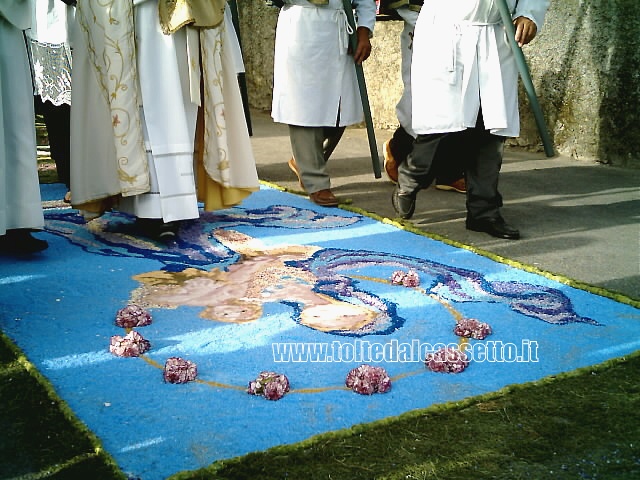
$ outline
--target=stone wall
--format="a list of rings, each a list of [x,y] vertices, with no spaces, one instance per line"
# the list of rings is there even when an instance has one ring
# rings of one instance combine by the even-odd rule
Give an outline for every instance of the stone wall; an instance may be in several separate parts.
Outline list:
[[[559,153],[576,158],[640,169],[640,112],[638,104],[640,97],[640,2],[636,0],[552,0],[544,28],[532,44],[524,48],[536,90],[555,149]],[[266,111],[270,110],[273,82],[273,48],[278,10],[267,6],[260,0],[238,0],[238,6],[249,96],[251,107]],[[395,105],[401,94],[399,35],[402,25],[398,21],[377,22],[373,41],[372,57],[364,63],[372,113],[376,127],[393,129],[397,125]],[[543,150],[534,117],[530,110],[526,93],[521,89],[521,136],[511,142],[530,149]]]

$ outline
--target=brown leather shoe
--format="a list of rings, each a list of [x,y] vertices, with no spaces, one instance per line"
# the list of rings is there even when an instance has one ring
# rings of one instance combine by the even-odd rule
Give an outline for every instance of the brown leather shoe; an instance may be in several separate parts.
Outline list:
[[[452,191],[460,193],[466,193],[466,182],[464,177],[456,180],[450,183],[440,183],[436,182],[435,188],[440,190],[447,191]]]
[[[288,162],[289,167],[297,177],[299,182],[299,185],[302,190],[305,190],[301,175],[294,157],[292,157]]]
[[[334,195],[329,189],[324,189],[310,194],[309,195],[310,200],[314,202],[315,204],[326,207],[335,207],[339,204],[338,200]]]
[[[385,171],[390,181],[397,185],[398,179],[398,165],[392,153],[391,148],[391,140],[387,140],[383,145],[384,153],[384,165]]]

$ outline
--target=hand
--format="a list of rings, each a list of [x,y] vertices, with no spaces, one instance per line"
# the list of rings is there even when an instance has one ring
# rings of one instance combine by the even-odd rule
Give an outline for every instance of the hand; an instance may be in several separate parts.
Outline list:
[[[366,60],[370,56],[371,50],[371,45],[369,37],[369,29],[365,27],[357,27],[357,46],[356,51],[353,56],[356,64],[360,64]]]
[[[531,19],[521,16],[516,18],[513,22],[515,29],[515,39],[520,47],[529,43],[535,38],[537,31],[537,27],[535,23]]]

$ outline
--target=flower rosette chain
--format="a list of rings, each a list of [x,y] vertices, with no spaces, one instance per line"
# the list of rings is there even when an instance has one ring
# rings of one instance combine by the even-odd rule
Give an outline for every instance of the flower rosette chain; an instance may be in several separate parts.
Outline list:
[[[118,326],[129,330],[125,336],[115,335],[111,337],[109,349],[112,354],[121,357],[137,357],[148,351],[151,347],[150,342],[132,328],[150,325],[152,322],[151,314],[143,308],[137,305],[128,305],[116,312],[115,323]]]

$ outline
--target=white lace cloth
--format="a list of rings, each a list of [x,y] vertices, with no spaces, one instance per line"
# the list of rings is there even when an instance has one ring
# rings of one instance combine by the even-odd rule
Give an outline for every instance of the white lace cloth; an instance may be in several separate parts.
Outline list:
[[[43,102],[49,101],[58,106],[64,103],[71,104],[71,53],[69,37],[70,26],[74,23],[75,8],[59,1],[45,0],[31,0],[32,23],[27,33],[29,40],[33,72],[34,94],[41,96]]]
[[[43,102],[48,101],[58,106],[64,103],[71,104],[71,52],[68,44],[52,44],[40,42],[32,39],[30,43],[33,67],[35,95],[40,95]]]

